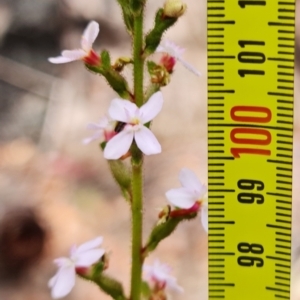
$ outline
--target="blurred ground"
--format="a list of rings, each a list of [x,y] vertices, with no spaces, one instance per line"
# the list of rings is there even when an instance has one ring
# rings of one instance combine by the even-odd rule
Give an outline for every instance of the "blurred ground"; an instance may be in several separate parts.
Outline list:
[[[130,54],[129,40],[123,28],[118,6],[111,0],[89,0],[89,5],[83,0],[45,1],[29,0],[1,0],[0,5],[0,219],[13,207],[33,207],[38,217],[38,224],[45,230],[47,242],[41,259],[26,274],[25,279],[17,283],[0,285],[0,300],[50,300],[50,294],[46,282],[56,272],[51,259],[67,254],[71,245],[91,239],[98,235],[104,236],[104,247],[112,253],[109,273],[123,281],[128,291],[130,256],[130,223],[128,206],[120,196],[119,190],[111,178],[105,161],[96,143],[84,147],[80,141],[90,133],[85,129],[87,122],[95,122],[102,116],[115,94],[110,90],[104,80],[87,72],[79,62],[63,65],[51,65],[46,58],[59,55],[61,49],[72,49],[78,47],[82,31],[89,20],[94,19],[100,23],[101,30],[94,49],[109,49],[113,58]],[[178,173],[183,166],[195,171],[203,183],[207,181],[206,101],[206,2],[186,0],[189,9],[177,26],[169,30],[166,36],[187,49],[184,57],[205,75],[199,78],[190,73],[180,65],[176,65],[176,71],[169,86],[163,89],[165,101],[163,111],[154,122],[153,130],[161,143],[164,151],[159,155],[147,157],[145,164],[145,238],[156,220],[158,209],[167,203],[163,193],[170,188],[179,186]],[[173,267],[173,272],[186,294],[179,296],[174,295],[174,299],[207,300],[207,239],[198,219],[183,225],[151,255],[148,262],[157,257]],[[293,213],[294,217],[293,232],[294,265],[293,272],[293,300],[300,299],[299,283],[300,265],[297,260],[300,247],[299,201],[294,196]],[[296,98],[295,115],[294,178],[294,195],[298,195],[300,189],[296,182],[299,178],[300,140],[298,72],[295,87]],[[88,283],[78,279],[75,289],[64,299],[73,300],[109,299]],[[151,28],[153,13],[165,1],[149,0],[146,16],[146,30]]]

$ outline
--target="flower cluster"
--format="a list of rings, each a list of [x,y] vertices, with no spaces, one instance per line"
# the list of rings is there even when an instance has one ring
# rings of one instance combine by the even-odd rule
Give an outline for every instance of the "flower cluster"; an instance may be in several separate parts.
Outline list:
[[[88,124],[88,128],[95,133],[84,139],[82,143],[87,144],[96,140],[100,141],[104,157],[108,162],[114,177],[121,188],[124,196],[132,207],[132,214],[140,214],[139,222],[133,222],[133,227],[141,228],[142,212],[141,205],[138,210],[133,208],[140,200],[142,204],[142,154],[153,155],[161,152],[161,145],[150,129],[151,121],[161,112],[164,101],[160,89],[169,83],[172,74],[177,61],[181,62],[187,69],[199,77],[201,73],[183,59],[184,49],[167,40],[161,41],[164,32],[177,21],[180,16],[184,14],[187,6],[180,0],[166,0],[164,7],[158,10],[155,20],[155,26],[145,37],[144,41],[135,45],[133,58],[127,58],[121,57],[112,65],[109,52],[105,50],[98,54],[93,50],[93,45],[100,31],[100,27],[97,22],[91,21],[83,32],[80,49],[62,51],[61,56],[48,58],[51,63],[58,64],[81,60],[89,70],[105,77],[110,86],[118,93],[119,97],[112,100],[105,115],[98,122]],[[171,270],[169,266],[156,260],[153,265],[143,265],[143,261],[149,253],[155,249],[158,243],[174,231],[178,223],[185,219],[195,218],[200,210],[202,225],[207,232],[208,226],[207,189],[191,170],[185,168],[180,171],[179,178],[182,187],[169,190],[165,195],[168,201],[175,207],[167,206],[170,218],[156,224],[146,245],[141,244],[142,238],[132,245],[142,257],[132,260],[136,265],[131,270],[143,269],[149,291],[149,299],[167,299],[166,292],[173,289],[178,292],[183,292],[183,288],[178,285],[175,277],[171,276]],[[79,246],[73,246],[68,257],[63,257],[53,260],[58,268],[57,272],[49,281],[52,298],[57,299],[66,296],[74,287],[77,274],[96,283],[100,288],[114,299],[140,299],[140,277],[132,280],[132,288],[134,295],[124,296],[123,287],[118,281],[108,276],[103,272],[107,267],[107,256],[104,249],[100,248],[103,238],[98,237]],[[143,61],[139,72],[143,72],[144,62],[155,52],[161,54],[159,63],[148,60],[148,70],[151,79],[147,88],[144,93],[142,76],[137,80],[140,87],[140,94],[135,79],[134,83],[134,92],[130,90],[129,85],[122,73],[123,69],[129,64],[136,66],[134,59]],[[135,24],[133,20],[140,13],[142,17],[144,0],[120,2],[127,31],[132,34],[132,30]],[[132,172],[122,160],[132,155]],[[133,272],[133,277],[139,273]]]

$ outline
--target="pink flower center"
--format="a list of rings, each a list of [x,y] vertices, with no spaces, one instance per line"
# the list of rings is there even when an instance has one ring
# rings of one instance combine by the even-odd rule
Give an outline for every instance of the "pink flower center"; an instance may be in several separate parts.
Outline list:
[[[172,56],[169,55],[169,54],[165,54],[161,57],[160,64],[164,66],[169,73],[172,73],[173,71],[173,69],[176,63],[176,58]]]
[[[84,57],[83,60],[85,63],[93,66],[96,66],[100,65],[101,61],[100,57],[99,56],[93,49],[91,49],[87,56]]]
[[[88,268],[86,267],[76,267],[75,270],[77,274],[82,275],[86,275],[86,274],[88,270]]]

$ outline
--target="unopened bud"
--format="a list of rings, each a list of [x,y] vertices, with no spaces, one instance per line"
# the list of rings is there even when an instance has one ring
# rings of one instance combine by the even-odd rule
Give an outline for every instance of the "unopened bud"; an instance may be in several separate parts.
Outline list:
[[[152,74],[151,75],[151,82],[157,84],[159,84],[161,86],[166,86],[170,81],[170,77],[169,72],[165,71],[167,70],[163,68],[159,69],[158,69]]]
[[[165,54],[161,57],[160,62],[160,64],[163,65],[168,72],[171,73],[173,72],[173,69],[176,63],[176,61],[175,57],[168,55],[170,54]]]
[[[127,65],[131,63],[133,63],[132,59],[128,57],[121,57],[117,59],[115,63],[112,67],[118,72],[121,72],[124,68]]]
[[[170,17],[177,18],[181,16],[185,13],[187,6],[187,5],[180,0],[167,0],[164,5],[164,15],[168,17]]]
[[[158,225],[159,224],[166,222],[169,218],[171,209],[170,205],[168,205],[164,207],[160,212],[158,216],[159,220],[159,221]]]

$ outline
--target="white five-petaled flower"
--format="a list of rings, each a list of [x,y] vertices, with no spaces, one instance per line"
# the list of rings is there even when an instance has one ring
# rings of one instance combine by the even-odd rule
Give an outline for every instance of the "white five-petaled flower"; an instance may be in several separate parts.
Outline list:
[[[168,40],[163,40],[165,41],[162,41],[158,47],[157,46],[156,52],[161,53],[165,53],[176,60],[180,61],[187,69],[198,76],[199,76],[202,74],[191,65],[185,61],[183,60],[182,56],[185,50],[185,49],[180,47],[174,43]],[[163,57],[162,60],[162,61],[166,63],[167,59]]]
[[[194,206],[196,202],[201,203],[201,221],[204,228],[207,232],[208,222],[207,190],[206,186],[201,183],[197,177],[194,172],[186,168],[184,168],[180,171],[179,178],[182,187],[180,188],[168,190],[165,195],[169,201],[175,206],[184,209],[188,209]]]
[[[52,289],[51,294],[52,298],[56,299],[61,298],[67,295],[75,285],[76,272],[76,268],[87,268],[95,263],[105,254],[105,250],[97,247],[102,243],[103,239],[102,237],[97,237],[97,238],[87,242],[77,247],[73,246],[70,252],[70,257],[62,257],[54,260],[54,262],[59,268],[57,272],[49,281],[48,286]]]
[[[118,159],[127,153],[134,139],[138,147],[144,154],[149,155],[156,154],[161,152],[161,146],[152,132],[144,124],[152,120],[161,110],[163,103],[162,92],[155,92],[146,103],[139,108],[133,103],[127,100],[121,99],[113,99],[108,111],[111,118],[126,124],[123,130],[107,142],[104,152],[104,157],[107,159]]]
[[[66,50],[62,51],[61,56],[56,57],[52,57],[48,59],[51,63],[58,64],[65,63],[77,60],[82,60],[88,64],[95,65],[99,64],[100,60],[98,54],[91,48],[100,31],[99,25],[96,21],[91,21],[87,26],[82,36],[81,41],[81,49],[70,50]]]
[[[157,258],[152,266],[148,265],[144,265],[143,267],[144,275],[144,279],[146,280],[157,289],[163,289],[161,290],[167,289],[174,290],[178,292],[183,292],[183,288],[177,284],[177,282],[176,278],[170,275],[171,271],[171,268],[166,264],[161,263]]]
[[[117,122],[113,120],[108,116],[104,116],[96,123],[89,123],[87,127],[87,129],[89,129],[95,131],[95,134],[90,137],[86,138],[82,141],[84,144],[88,144],[93,141],[101,138],[106,141],[107,141],[113,137],[116,133],[114,130],[117,123]]]

